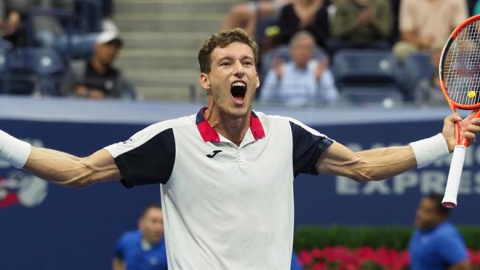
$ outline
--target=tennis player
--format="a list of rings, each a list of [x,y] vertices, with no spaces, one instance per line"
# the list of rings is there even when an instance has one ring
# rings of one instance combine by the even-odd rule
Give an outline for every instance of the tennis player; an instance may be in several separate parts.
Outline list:
[[[436,160],[448,156],[455,146],[454,123],[460,122],[463,136],[473,142],[480,128],[480,121],[472,114],[463,119],[453,114],[445,118],[442,132],[432,137],[399,147],[392,147],[359,152],[354,152],[328,137],[291,118],[267,115],[251,110],[256,89],[260,84],[256,66],[258,59],[258,47],[243,30],[234,29],[215,34],[206,40],[198,55],[201,72],[199,79],[208,96],[208,107],[200,109],[196,114],[154,124],[140,131],[127,140],[106,147],[84,158],[49,149],[34,147],[2,131],[0,135],[0,157],[18,168],[22,168],[53,183],[78,188],[105,181],[120,180],[127,187],[146,184],[160,184],[169,269],[289,269],[292,253],[294,216],[293,211],[293,180],[299,173],[340,175],[359,181],[386,179],[413,168],[426,166]]]

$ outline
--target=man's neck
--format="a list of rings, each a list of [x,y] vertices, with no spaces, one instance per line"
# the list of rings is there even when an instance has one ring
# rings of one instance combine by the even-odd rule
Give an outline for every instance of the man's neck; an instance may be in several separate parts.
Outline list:
[[[242,142],[243,138],[250,126],[250,118],[251,112],[244,117],[240,118],[234,118],[224,114],[219,113],[215,113],[209,114],[208,109],[205,113],[206,119],[212,128],[224,137],[239,146]]]

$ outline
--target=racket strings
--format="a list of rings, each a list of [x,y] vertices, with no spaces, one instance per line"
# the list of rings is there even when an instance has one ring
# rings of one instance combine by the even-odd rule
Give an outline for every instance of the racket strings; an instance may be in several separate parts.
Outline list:
[[[474,105],[480,102],[480,42],[480,21],[474,21],[462,29],[447,50],[442,71],[446,90],[448,95],[453,101],[462,105]]]

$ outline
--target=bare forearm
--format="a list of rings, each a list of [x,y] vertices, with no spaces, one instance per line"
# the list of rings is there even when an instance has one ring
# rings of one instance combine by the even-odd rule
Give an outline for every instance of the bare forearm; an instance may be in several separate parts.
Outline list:
[[[414,154],[410,146],[393,147],[369,150],[355,153],[344,146],[335,142],[320,159],[317,164],[317,171],[321,173],[339,175],[348,177],[357,181],[380,180],[389,178],[413,168],[417,165]]]
[[[24,169],[39,177],[51,182],[61,185],[78,188],[86,186],[93,183],[117,179],[121,178],[119,172],[109,153],[105,150],[101,150],[86,158],[80,158],[69,154],[54,150],[49,149],[32,147],[31,152]]]
[[[368,173],[370,180],[380,180],[387,179],[416,167],[416,162],[414,154],[410,146],[402,146],[400,147],[394,147],[382,148],[359,152],[357,153],[365,162],[362,169]]]

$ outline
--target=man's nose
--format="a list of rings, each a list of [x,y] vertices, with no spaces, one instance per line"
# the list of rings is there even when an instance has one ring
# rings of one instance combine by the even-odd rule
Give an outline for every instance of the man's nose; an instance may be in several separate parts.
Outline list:
[[[235,75],[240,77],[244,75],[245,74],[243,65],[242,64],[240,61],[236,61],[234,65],[234,69]]]

